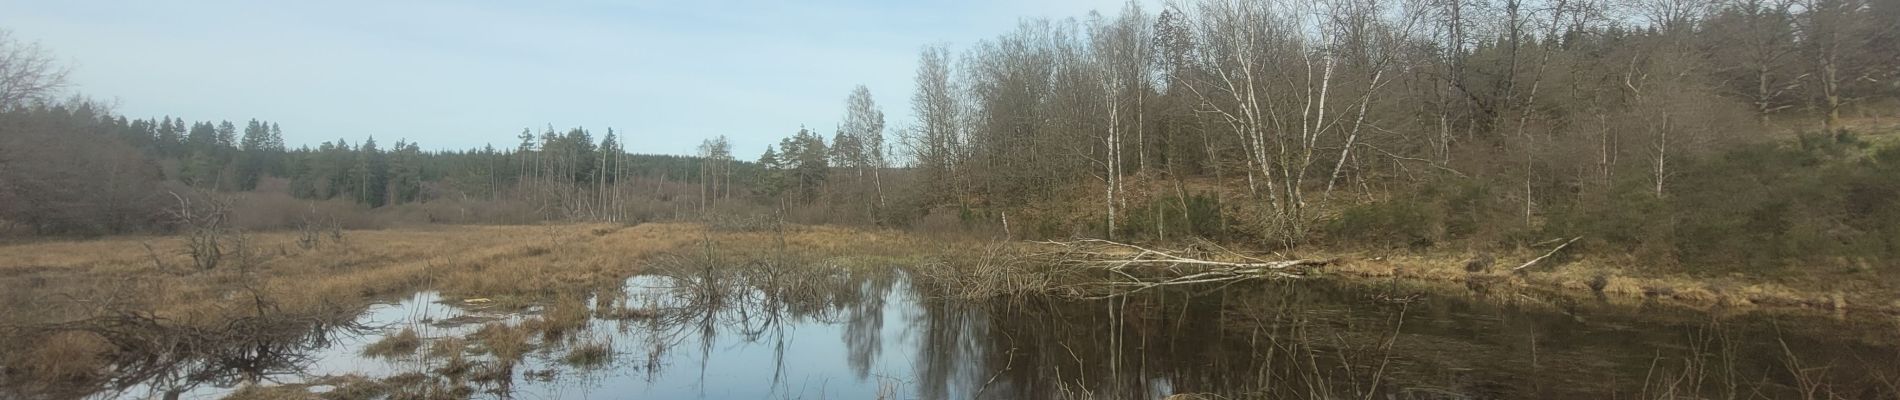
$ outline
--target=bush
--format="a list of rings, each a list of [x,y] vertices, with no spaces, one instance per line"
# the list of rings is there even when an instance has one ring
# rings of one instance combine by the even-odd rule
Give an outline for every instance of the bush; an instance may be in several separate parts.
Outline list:
[[[1415,199],[1395,199],[1351,207],[1342,212],[1340,216],[1330,222],[1325,229],[1329,237],[1340,240],[1386,247],[1410,247],[1417,248],[1428,247],[1443,238],[1444,218],[1434,206]]]
[[[1583,236],[1607,245],[1612,251],[1627,252],[1652,263],[1678,263],[1704,273],[1733,272],[1768,273],[1795,266],[1863,265],[1867,260],[1889,260],[1900,253],[1900,148],[1875,148],[1850,134],[1805,135],[1796,143],[1764,143],[1743,145],[1699,158],[1682,157],[1663,194],[1658,196],[1648,175],[1632,172],[1614,186],[1582,194],[1575,202],[1554,208],[1543,231],[1550,236]]]
[[[1520,215],[1509,211],[1522,208],[1506,203],[1510,200],[1495,195],[1490,186],[1481,181],[1461,178],[1446,178],[1420,185],[1413,193],[1403,193],[1387,199],[1348,207],[1325,223],[1321,233],[1327,240],[1339,245],[1364,245],[1419,248],[1439,245],[1450,242],[1462,242],[1488,245],[1502,242],[1520,236],[1524,226]]]
[[[1219,199],[1211,194],[1190,194],[1184,197],[1177,195],[1152,197],[1140,202],[1132,202],[1123,212],[1123,219],[1118,227],[1117,237],[1152,239],[1178,239],[1186,237],[1200,237],[1204,238],[1221,237],[1223,233],[1223,215]]]

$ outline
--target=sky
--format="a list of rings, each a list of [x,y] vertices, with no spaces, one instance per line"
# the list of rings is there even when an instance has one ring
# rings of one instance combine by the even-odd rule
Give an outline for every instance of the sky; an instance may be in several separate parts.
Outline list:
[[[522,129],[586,127],[598,138],[610,127],[626,137],[630,150],[642,153],[691,154],[701,139],[726,134],[740,157],[750,157],[805,125],[829,135],[843,115],[846,97],[855,85],[867,85],[892,127],[908,125],[916,55],[927,44],[944,44],[959,52],[974,43],[1007,32],[1025,17],[1082,18],[1092,9],[1112,14],[1125,0],[705,1],[202,1],[0,0],[0,26],[22,41],[37,42],[72,67],[73,91],[111,103],[128,118],[172,116],[195,120],[269,120],[280,124],[291,147],[340,139],[355,143],[371,135],[384,144],[407,138],[429,149],[510,148]]]

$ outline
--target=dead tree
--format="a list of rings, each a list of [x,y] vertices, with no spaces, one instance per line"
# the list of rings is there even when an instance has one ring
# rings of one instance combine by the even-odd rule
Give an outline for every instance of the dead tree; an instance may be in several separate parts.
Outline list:
[[[200,270],[210,270],[219,266],[227,256],[236,256],[241,260],[248,258],[245,235],[230,226],[228,202],[208,196],[196,204],[187,196],[182,196],[175,192],[169,192],[179,205],[167,211],[182,231],[186,244],[184,253],[192,259],[194,267]]]
[[[1106,279],[1083,279],[1054,289],[1080,297],[1095,298],[1122,296],[1157,287],[1211,283],[1230,283],[1244,280],[1298,278],[1315,268],[1335,263],[1337,259],[1301,259],[1272,261],[1241,254],[1210,244],[1213,250],[1168,251],[1100,239],[1087,239],[1068,242],[1045,241],[1039,243],[1051,246],[1051,251],[1029,255],[1029,259],[1051,266],[1056,270],[1086,275],[1092,273],[1106,273]]]

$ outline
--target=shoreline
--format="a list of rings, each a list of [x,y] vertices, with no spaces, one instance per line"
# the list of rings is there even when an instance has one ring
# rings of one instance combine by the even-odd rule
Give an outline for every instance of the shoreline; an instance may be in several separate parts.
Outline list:
[[[1470,294],[1494,292],[1546,293],[1578,299],[1599,299],[1619,304],[1662,304],[1700,311],[1730,314],[1760,311],[1792,311],[1846,315],[1900,316],[1900,296],[1872,272],[1786,271],[1764,275],[1693,276],[1674,272],[1643,271],[1642,267],[1590,255],[1555,260],[1543,259],[1553,253],[1522,251],[1494,254],[1497,258],[1468,270],[1473,253],[1438,251],[1333,251],[1317,247],[1298,251],[1298,256],[1225,251],[1210,255],[1204,250],[1171,251],[1153,244],[1143,243],[1073,254],[1103,258],[1107,262],[1093,267],[1112,267],[1126,258],[1149,257],[1139,265],[1167,264],[1153,259],[1180,257],[1208,262],[1207,271],[1215,272],[1230,265],[1244,266],[1265,263],[1321,264],[1299,267],[1303,274],[1333,277],[1363,283],[1384,283],[1395,279],[1431,285]],[[1071,245],[1100,242],[1080,239],[1074,242],[990,241],[991,245],[1009,248],[1031,264],[1057,261]],[[1527,260],[1540,260],[1522,271],[1512,269]],[[980,275],[986,271],[960,271],[963,275]],[[1017,273],[1034,271],[1016,266]]]
[[[1462,286],[1466,292],[1493,291],[1500,289],[1546,293],[1574,298],[1599,298],[1617,304],[1655,303],[1713,313],[1735,313],[1792,311],[1842,315],[1900,315],[1900,299],[1877,292],[1849,293],[1839,290],[1826,291],[1808,290],[1756,279],[1738,278],[1701,278],[1679,275],[1642,276],[1587,258],[1563,264],[1536,266],[1536,270],[1517,273],[1507,271],[1467,272],[1450,254],[1429,254],[1370,258],[1344,257],[1338,262],[1321,270],[1325,273],[1363,282],[1392,278],[1450,288]],[[1876,302],[1878,298],[1895,299],[1888,303]]]

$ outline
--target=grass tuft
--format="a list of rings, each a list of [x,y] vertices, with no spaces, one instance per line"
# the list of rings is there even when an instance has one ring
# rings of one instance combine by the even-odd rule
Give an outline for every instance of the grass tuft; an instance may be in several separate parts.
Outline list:
[[[566,364],[578,367],[596,367],[607,363],[613,359],[613,350],[610,342],[589,339],[572,346],[562,360]]]
[[[528,330],[498,322],[488,324],[468,337],[481,344],[484,349],[496,358],[498,362],[512,363],[521,359],[532,347],[529,341]]]
[[[393,358],[413,355],[422,346],[422,340],[413,328],[406,328],[396,334],[387,336],[365,348],[362,353],[367,356],[386,358]]]

